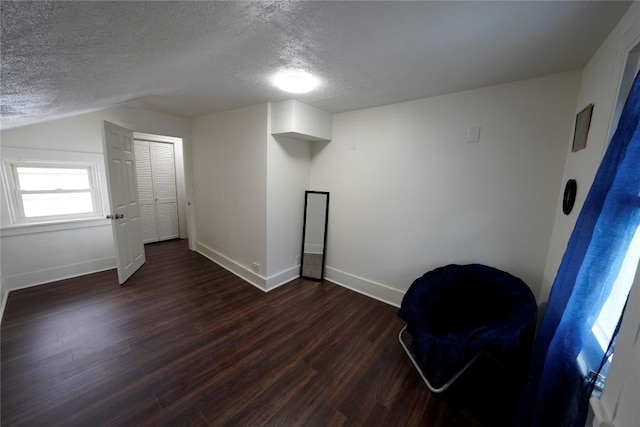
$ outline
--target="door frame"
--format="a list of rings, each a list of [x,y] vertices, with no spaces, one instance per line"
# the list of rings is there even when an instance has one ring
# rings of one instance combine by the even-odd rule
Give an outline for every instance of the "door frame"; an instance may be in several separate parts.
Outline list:
[[[174,163],[176,179],[176,186],[178,210],[178,222],[180,239],[188,239],[190,249],[192,249],[193,233],[191,227],[192,221],[190,221],[190,203],[188,199],[186,174],[187,166],[185,160],[185,143],[183,138],[139,132],[133,132],[134,140],[140,140],[154,142],[171,143],[174,147]]]

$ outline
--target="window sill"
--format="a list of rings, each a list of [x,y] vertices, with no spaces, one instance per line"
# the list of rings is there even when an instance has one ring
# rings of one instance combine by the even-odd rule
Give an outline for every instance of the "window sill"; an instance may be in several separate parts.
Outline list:
[[[6,237],[30,234],[51,232],[75,229],[105,226],[110,225],[111,221],[102,217],[98,217],[94,218],[89,218],[77,219],[31,224],[26,223],[7,226],[0,228],[0,237]]]

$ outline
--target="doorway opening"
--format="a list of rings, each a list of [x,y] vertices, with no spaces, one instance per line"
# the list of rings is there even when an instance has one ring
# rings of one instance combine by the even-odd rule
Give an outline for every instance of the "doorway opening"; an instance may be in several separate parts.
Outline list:
[[[133,132],[136,162],[136,177],[140,201],[141,215],[143,227],[143,240],[144,244],[177,238],[184,239],[189,239],[188,215],[187,210],[188,204],[186,192],[183,139],[181,138],[153,134]]]

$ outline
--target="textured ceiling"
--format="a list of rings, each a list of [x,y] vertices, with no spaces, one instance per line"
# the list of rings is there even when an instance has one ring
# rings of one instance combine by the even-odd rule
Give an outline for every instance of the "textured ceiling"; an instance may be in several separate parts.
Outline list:
[[[286,67],[303,68],[321,77],[321,87],[312,93],[294,97],[331,113],[409,100],[582,68],[625,12],[630,3],[585,1],[517,2],[285,2],[14,2],[2,0],[0,4],[2,34],[0,39],[2,118],[2,128],[123,104],[188,117],[265,102],[293,98],[270,85],[270,75]]]

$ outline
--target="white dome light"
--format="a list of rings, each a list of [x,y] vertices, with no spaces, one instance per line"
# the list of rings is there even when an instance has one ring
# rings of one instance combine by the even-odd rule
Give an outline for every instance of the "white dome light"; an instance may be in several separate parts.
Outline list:
[[[274,76],[273,82],[281,90],[292,93],[305,93],[309,92],[318,86],[318,79],[306,72],[301,70],[288,70],[279,73]]]

